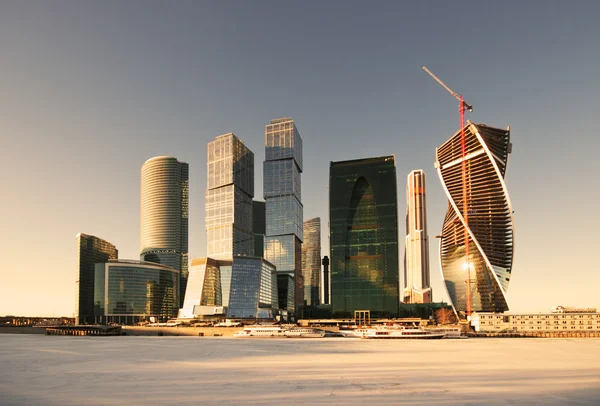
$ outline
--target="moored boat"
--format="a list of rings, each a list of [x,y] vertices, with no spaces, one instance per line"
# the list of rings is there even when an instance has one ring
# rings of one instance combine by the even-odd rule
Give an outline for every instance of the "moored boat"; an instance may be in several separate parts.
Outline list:
[[[281,326],[265,325],[267,326],[255,325],[250,326],[246,326],[242,331],[239,331],[233,334],[233,337],[284,337],[284,330]]]
[[[432,332],[424,329],[412,328],[390,328],[385,327],[381,328],[376,328],[370,329],[360,337],[366,339],[440,339],[444,338],[445,334]]]
[[[319,329],[311,328],[293,328],[288,330],[284,331],[284,336],[291,338],[320,338],[325,336],[325,331]]]

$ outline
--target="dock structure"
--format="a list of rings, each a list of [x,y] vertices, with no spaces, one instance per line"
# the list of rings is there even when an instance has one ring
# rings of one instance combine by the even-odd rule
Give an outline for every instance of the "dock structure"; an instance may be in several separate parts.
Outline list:
[[[79,325],[77,326],[55,326],[46,328],[45,335],[78,336],[118,336],[122,335],[122,326],[91,326]]]

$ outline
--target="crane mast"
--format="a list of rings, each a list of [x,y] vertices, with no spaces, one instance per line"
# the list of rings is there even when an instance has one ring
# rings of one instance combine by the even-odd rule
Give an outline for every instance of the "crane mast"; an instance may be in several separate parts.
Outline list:
[[[460,118],[461,144],[462,174],[462,191],[464,226],[465,258],[465,263],[467,275],[466,284],[466,312],[467,318],[470,318],[472,311],[471,276],[471,267],[469,243],[468,224],[468,191],[466,171],[466,137],[464,128],[465,126],[465,110],[473,111],[473,107],[464,101],[462,94],[458,94],[453,91],[428,69],[424,66],[421,68],[432,77],[437,82],[448,91],[451,95],[457,99],[459,103],[458,108]]]

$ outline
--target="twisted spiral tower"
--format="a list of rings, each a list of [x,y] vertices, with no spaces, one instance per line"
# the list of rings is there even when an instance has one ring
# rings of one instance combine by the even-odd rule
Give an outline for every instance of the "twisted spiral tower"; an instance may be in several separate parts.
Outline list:
[[[469,123],[436,150],[436,169],[449,202],[448,209],[444,220],[440,245],[440,262],[442,274],[452,305],[460,317],[468,316],[471,311],[503,312],[509,309],[505,294],[508,287],[512,269],[514,239],[513,212],[504,179],[508,157],[511,150],[510,129],[499,129],[480,124]],[[461,150],[461,134],[464,130],[465,153]],[[463,175],[463,155],[466,169]],[[467,204],[463,204],[463,196],[466,196]]]

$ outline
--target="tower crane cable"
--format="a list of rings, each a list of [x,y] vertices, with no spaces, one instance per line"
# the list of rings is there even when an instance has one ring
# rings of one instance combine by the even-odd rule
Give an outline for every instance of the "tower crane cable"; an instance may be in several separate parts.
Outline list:
[[[458,108],[460,119],[461,143],[462,178],[462,191],[464,226],[465,260],[465,265],[467,274],[466,285],[466,313],[468,320],[472,313],[471,275],[471,267],[469,243],[468,222],[468,191],[466,169],[466,137],[464,127],[464,122],[465,110],[473,111],[473,107],[464,101],[462,94],[458,94],[453,91],[427,68],[423,65],[422,69],[432,77],[437,82],[443,87],[454,97],[458,100],[459,104]]]

